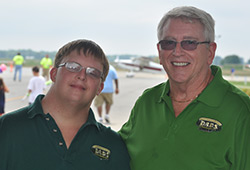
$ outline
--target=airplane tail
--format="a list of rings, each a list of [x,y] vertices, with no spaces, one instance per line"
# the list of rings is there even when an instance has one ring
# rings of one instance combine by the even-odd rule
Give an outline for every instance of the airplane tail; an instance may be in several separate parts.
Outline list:
[[[115,63],[119,63],[119,59],[120,61],[119,56],[116,56],[116,57],[115,61],[114,59]]]

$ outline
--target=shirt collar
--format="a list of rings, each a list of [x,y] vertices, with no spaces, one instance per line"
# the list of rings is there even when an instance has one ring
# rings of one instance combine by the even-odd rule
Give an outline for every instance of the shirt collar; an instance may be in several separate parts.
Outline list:
[[[198,98],[193,101],[199,101],[204,103],[210,106],[215,107],[220,105],[223,100],[224,96],[226,93],[229,86],[229,83],[225,80],[223,78],[221,69],[217,66],[213,66],[215,65],[211,66],[212,73],[214,76],[213,80],[208,85],[198,97]],[[169,100],[171,100],[169,96],[168,96],[170,89],[169,80],[166,82],[165,83],[164,88],[158,101],[159,102],[161,102],[163,99],[166,103]]]
[[[217,66],[211,66],[212,73],[214,76],[213,80],[208,85],[199,96],[197,99],[198,100],[210,106],[215,107],[219,106],[222,102],[225,95],[229,87],[229,83],[225,80],[223,78],[221,69]]]
[[[96,120],[92,109],[90,107],[88,119],[86,123],[85,122],[84,127],[89,125],[93,125],[96,126],[99,131],[100,131],[100,125]]]
[[[169,99],[170,101],[170,99],[169,95],[168,95],[170,91],[170,87],[169,80],[168,81],[164,83],[162,92],[158,101],[159,102],[161,102],[163,99],[166,103]]]
[[[44,95],[39,95],[34,102],[35,103],[32,103],[29,107],[28,111],[27,115],[28,113],[28,118],[32,119],[33,118],[37,115],[42,115],[44,114],[43,109],[41,103],[41,102],[44,97]]]
[[[35,116],[40,115],[44,115],[45,117],[41,103],[41,102],[44,97],[44,95],[39,95],[34,102],[34,103],[29,106],[27,107],[29,107],[28,111],[27,115],[28,113],[28,118],[33,119]],[[96,120],[94,116],[93,110],[90,108],[87,122],[82,126],[85,127],[89,125],[93,125],[96,126],[99,131],[100,129],[100,125]]]

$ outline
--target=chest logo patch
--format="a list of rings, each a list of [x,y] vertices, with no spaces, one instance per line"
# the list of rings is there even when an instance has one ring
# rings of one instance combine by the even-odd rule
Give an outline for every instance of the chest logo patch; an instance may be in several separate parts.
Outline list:
[[[220,131],[222,127],[222,123],[216,120],[208,118],[202,117],[196,122],[198,123],[196,123],[200,130],[206,131],[209,132],[216,131]]]
[[[93,145],[91,149],[94,154],[102,160],[108,160],[111,153],[109,149],[103,147],[98,145]]]

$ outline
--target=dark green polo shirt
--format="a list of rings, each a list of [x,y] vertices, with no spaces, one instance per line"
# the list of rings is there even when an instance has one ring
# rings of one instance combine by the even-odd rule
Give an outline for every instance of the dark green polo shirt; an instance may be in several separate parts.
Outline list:
[[[132,110],[129,120],[122,128],[119,132],[127,145],[131,159],[131,169],[134,170],[250,170],[250,101],[247,95],[222,78],[221,69],[215,66],[211,66],[214,77],[213,81],[206,87],[199,97],[190,103],[176,119],[169,94],[169,82],[164,83],[147,90],[140,96]]]
[[[88,120],[80,129],[67,150],[67,148],[61,133],[54,119],[48,114],[44,114],[40,103],[43,97],[41,94],[36,100],[34,104],[11,113],[6,114],[0,118],[0,170],[85,170],[129,170],[129,156],[126,148],[119,134],[104,126],[96,122],[92,111],[90,108]]]

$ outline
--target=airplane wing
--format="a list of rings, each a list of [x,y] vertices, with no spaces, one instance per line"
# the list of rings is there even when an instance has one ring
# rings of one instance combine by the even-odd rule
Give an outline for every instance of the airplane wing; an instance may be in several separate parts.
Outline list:
[[[150,73],[162,73],[166,74],[161,64],[154,62],[151,58],[147,57],[135,57],[137,58],[127,59],[121,59],[117,58],[115,61],[116,64],[117,62],[118,67],[129,70],[131,72],[136,71],[140,71]]]

